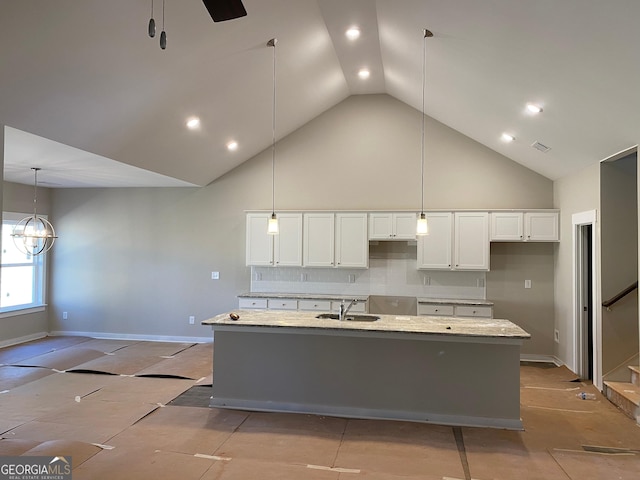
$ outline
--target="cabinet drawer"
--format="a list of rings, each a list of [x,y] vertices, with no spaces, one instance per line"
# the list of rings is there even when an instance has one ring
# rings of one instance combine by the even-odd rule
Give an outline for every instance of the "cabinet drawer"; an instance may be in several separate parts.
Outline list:
[[[298,305],[299,310],[316,311],[322,311],[327,312],[331,310],[331,300],[299,300]]]
[[[492,318],[492,307],[488,306],[455,306],[455,315],[462,317],[477,317]]]
[[[418,303],[418,315],[448,316],[452,316],[454,313],[454,307],[451,305],[427,304],[422,304]]]
[[[267,308],[267,298],[239,298],[239,308],[244,309],[263,309]]]
[[[267,304],[268,309],[286,310],[297,310],[298,306],[297,300],[283,299],[268,299]]]

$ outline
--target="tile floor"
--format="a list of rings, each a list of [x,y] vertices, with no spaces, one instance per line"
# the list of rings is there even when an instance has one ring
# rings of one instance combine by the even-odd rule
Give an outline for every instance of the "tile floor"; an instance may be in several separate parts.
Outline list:
[[[0,350],[0,455],[71,455],[73,463],[73,479],[186,479],[215,480],[274,479],[344,480],[561,479],[640,479],[640,428],[599,394],[595,402],[576,398],[579,391],[597,391],[591,384],[578,382],[567,368],[527,364],[521,366],[521,412],[525,431],[440,426],[405,422],[335,418],[307,415],[248,412],[169,404],[189,388],[211,382],[212,345],[199,345],[96,340],[83,337],[52,337]],[[603,453],[603,447],[612,448],[614,453]]]

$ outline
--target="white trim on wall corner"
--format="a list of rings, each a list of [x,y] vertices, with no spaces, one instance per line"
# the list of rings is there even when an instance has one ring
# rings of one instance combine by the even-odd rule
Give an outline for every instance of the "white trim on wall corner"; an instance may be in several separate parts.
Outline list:
[[[27,342],[43,338],[49,335],[47,332],[40,332],[20,337],[12,338],[13,339],[0,340],[0,348],[2,348]]]
[[[186,343],[211,343],[213,340],[213,336],[209,337],[198,337],[176,336],[152,335],[124,334],[97,332],[63,331],[52,331],[49,335],[56,336],[82,336],[100,339],[125,340],[148,341]]]

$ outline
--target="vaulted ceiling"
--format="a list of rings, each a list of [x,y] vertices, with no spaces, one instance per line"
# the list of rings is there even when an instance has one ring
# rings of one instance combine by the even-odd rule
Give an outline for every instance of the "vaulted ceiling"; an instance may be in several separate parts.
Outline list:
[[[164,21],[168,48],[161,50],[158,40],[163,23],[162,0],[153,1],[158,34],[152,40],[146,31],[153,0],[0,0],[0,124],[6,125],[5,180],[32,184],[31,166],[42,166],[41,178],[53,186],[133,186],[206,185],[272,144],[273,50],[265,45],[270,38],[277,37],[277,138],[283,137],[352,94],[386,93],[421,111],[422,107],[422,28],[429,28],[435,36],[427,40],[425,113],[547,178],[556,179],[637,144],[640,137],[640,1],[629,0],[243,0],[248,16],[214,24],[200,0],[165,0]],[[201,129],[189,131],[184,124],[189,116],[199,116]],[[356,42],[345,38],[346,29],[356,25],[362,33]],[[539,104],[544,111],[536,116],[525,112],[526,102]],[[551,148],[546,154],[530,146],[537,141]],[[363,66],[371,71],[366,81],[356,75]],[[500,137],[506,131],[516,139],[505,144]],[[230,140],[239,143],[236,151],[226,149]]]

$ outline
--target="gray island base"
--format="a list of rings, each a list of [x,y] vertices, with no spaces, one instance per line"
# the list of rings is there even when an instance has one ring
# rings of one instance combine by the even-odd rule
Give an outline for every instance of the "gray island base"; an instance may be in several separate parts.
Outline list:
[[[490,319],[380,315],[375,323],[315,318],[317,313],[306,312],[237,310],[239,320],[232,320],[227,312],[201,323],[212,326],[214,333],[214,374],[212,407],[279,412],[292,412],[358,418],[402,420],[440,424],[522,429],[520,414],[520,345],[531,335],[507,320]]]

